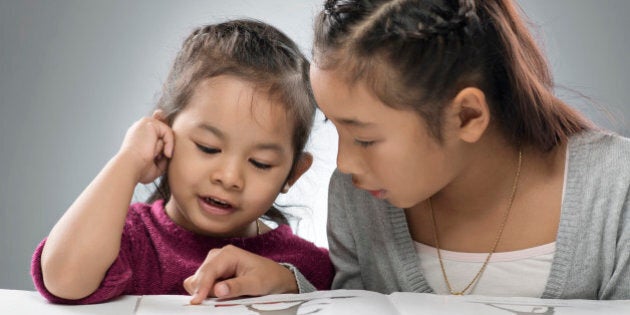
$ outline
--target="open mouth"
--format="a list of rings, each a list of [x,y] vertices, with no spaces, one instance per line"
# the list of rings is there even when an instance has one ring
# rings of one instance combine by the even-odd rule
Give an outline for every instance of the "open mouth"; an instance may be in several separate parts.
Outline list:
[[[225,200],[220,199],[213,197],[205,197],[199,196],[198,200],[201,210],[207,214],[214,216],[218,216],[229,215],[233,213],[237,210],[236,206],[232,204]]]
[[[213,206],[218,207],[224,209],[229,209],[233,207],[232,205],[228,203],[221,200],[210,197],[206,197],[202,198],[204,202]]]

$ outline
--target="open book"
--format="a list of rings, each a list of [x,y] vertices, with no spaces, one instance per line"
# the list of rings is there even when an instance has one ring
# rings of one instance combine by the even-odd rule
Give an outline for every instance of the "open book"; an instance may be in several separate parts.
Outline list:
[[[323,315],[382,315],[455,314],[459,315],[474,314],[492,315],[527,314],[569,314],[573,315],[590,314],[630,314],[630,300],[618,301],[564,300],[537,299],[533,298],[511,298],[476,296],[450,296],[416,293],[395,293],[387,295],[367,291],[351,290],[336,290],[332,291],[322,291],[305,294],[286,294],[221,301],[214,299],[208,299],[201,305],[189,305],[190,296],[141,296],[134,314],[146,315],[183,313],[187,314],[266,315],[312,314]]]

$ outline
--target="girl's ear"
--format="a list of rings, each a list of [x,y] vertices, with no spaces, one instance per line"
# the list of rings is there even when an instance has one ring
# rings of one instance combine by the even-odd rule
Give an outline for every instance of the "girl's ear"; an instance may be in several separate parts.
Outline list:
[[[294,170],[292,172],[291,177],[289,177],[282,188],[281,193],[287,193],[292,185],[309,169],[312,164],[313,160],[313,156],[307,152],[301,153],[301,155],[295,166]]]
[[[453,115],[458,125],[458,135],[460,139],[468,143],[473,143],[478,141],[487,129],[490,122],[490,110],[484,94],[480,89],[473,87],[468,87],[461,90],[454,98],[451,105]]]

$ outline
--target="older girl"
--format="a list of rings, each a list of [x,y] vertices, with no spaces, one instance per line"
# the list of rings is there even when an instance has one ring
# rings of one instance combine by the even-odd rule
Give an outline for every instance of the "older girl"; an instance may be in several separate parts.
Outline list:
[[[553,84],[546,62],[511,0],[395,0],[391,1],[329,0],[317,20],[311,81],[320,110],[335,124],[339,135],[338,170],[331,179],[329,199],[329,242],[336,273],[333,288],[359,288],[387,293],[395,291],[434,292],[440,294],[473,294],[572,299],[630,299],[630,182],[630,140],[597,129],[553,94]]]

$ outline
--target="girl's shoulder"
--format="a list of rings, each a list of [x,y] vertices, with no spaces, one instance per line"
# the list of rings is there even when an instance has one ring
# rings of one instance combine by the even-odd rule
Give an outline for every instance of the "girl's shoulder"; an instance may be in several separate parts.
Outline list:
[[[129,225],[138,225],[138,224],[155,226],[158,225],[168,225],[168,223],[171,223],[170,220],[166,214],[164,208],[164,200],[158,200],[152,203],[139,202],[133,203],[129,206],[127,215],[126,224]]]
[[[576,150],[587,146],[590,149],[596,149],[593,153],[597,153],[599,151],[609,152],[614,151],[625,151],[630,150],[630,138],[625,137],[611,131],[595,129],[593,130],[585,131],[574,135],[570,138],[569,145],[570,149]]]
[[[175,239],[183,244],[191,245],[198,242],[193,232],[188,231],[174,223],[168,216],[165,211],[164,204],[164,200],[158,200],[152,203],[147,203],[141,202],[133,203],[129,206],[124,228],[123,232],[123,236],[136,242],[147,243],[145,242],[153,243],[157,239]]]
[[[282,224],[274,229],[264,234],[248,239],[253,244],[263,247],[267,246],[273,243],[281,243],[285,245],[296,246],[296,248],[308,248],[310,249],[318,247],[314,243],[294,233],[292,227],[286,224]]]
[[[567,159],[564,202],[574,207],[582,208],[585,215],[592,212],[596,204],[601,204],[602,200],[606,200],[606,210],[611,211],[620,211],[625,208],[624,203],[628,202],[630,187],[630,164],[628,160],[630,153],[630,139],[611,132],[594,130],[577,134],[570,139],[567,151]]]
[[[586,168],[590,170],[598,170],[607,173],[612,170],[619,175],[624,175],[630,179],[630,163],[627,163],[627,157],[630,156],[630,139],[612,132],[600,130],[592,130],[576,134],[570,138],[567,155],[568,153],[569,166],[574,166]]]
[[[328,259],[328,252],[326,248],[320,247],[314,243],[294,233],[292,229],[289,225],[283,224],[266,233],[250,238],[230,239],[228,243],[241,248],[268,258],[279,257],[316,257],[319,259]]]

